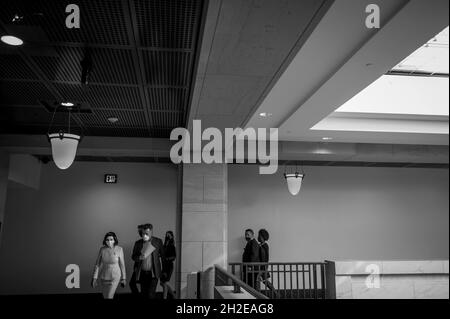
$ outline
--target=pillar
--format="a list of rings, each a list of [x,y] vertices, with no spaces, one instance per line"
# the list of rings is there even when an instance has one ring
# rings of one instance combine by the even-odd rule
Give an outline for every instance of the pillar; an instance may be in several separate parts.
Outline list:
[[[227,164],[183,164],[181,223],[181,261],[178,287],[181,291],[180,298],[187,296],[185,291],[187,275],[192,272],[204,272],[202,279],[202,299],[212,299],[214,295],[214,277],[213,266],[217,264],[226,269],[227,265],[228,200],[227,191]]]

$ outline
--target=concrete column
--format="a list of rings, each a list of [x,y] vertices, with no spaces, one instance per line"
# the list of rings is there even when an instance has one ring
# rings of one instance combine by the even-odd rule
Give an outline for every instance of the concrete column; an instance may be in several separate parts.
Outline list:
[[[213,266],[217,264],[225,268],[227,267],[227,241],[228,223],[227,168],[226,164],[184,164],[183,169],[182,194],[181,229],[181,267],[179,276],[180,298],[186,297],[185,287],[188,274],[192,272],[205,272],[202,278],[202,299],[214,298],[214,277]]]
[[[8,181],[9,169],[9,154],[8,154],[0,150],[0,244],[1,246],[1,241],[4,224],[4,219],[6,206],[7,192]]]

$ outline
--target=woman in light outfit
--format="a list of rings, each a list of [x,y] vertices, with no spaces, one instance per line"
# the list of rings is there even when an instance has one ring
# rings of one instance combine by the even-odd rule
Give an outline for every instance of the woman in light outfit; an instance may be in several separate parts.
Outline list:
[[[126,284],[126,274],[123,251],[122,247],[118,246],[118,240],[116,234],[113,232],[109,232],[104,236],[103,245],[100,249],[94,270],[91,285],[94,289],[97,285],[98,278],[100,278],[103,296],[106,299],[113,299],[116,290],[119,284],[124,288]]]

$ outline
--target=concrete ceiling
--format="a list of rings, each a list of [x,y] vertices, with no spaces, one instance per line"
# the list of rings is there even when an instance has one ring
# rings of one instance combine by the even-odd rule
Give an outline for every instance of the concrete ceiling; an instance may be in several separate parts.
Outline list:
[[[364,24],[366,15],[365,7],[374,1],[358,0],[336,0],[308,39],[298,51],[296,56],[270,92],[259,104],[258,108],[245,123],[249,127],[279,127],[280,140],[299,141],[319,141],[324,137],[332,137],[334,142],[448,145],[448,120],[435,122],[436,130],[430,130],[431,134],[406,133],[394,129],[388,132],[362,132],[353,128],[370,123],[359,122],[348,131],[342,130],[309,130],[315,125],[384,74],[449,24],[448,8],[450,4],[445,0],[428,1],[418,0],[381,0],[376,2],[381,8],[382,26],[380,30],[367,29]],[[371,125],[388,126],[404,125],[406,121],[415,121],[419,123],[407,122],[421,128],[433,125],[429,119],[373,119]],[[353,122],[356,118],[346,119],[339,117],[330,120]],[[262,118],[258,115],[262,112],[273,113],[270,118]]]
[[[24,42],[23,46],[13,47],[0,42],[0,134],[46,134],[52,120],[55,107],[62,102],[71,102],[76,105],[72,113],[72,128],[87,136],[168,138],[172,129],[186,124],[198,53],[198,43],[202,33],[201,22],[204,18],[206,0],[97,0],[80,0],[76,2],[80,7],[83,27],[75,30],[66,28],[64,24],[67,1],[53,0],[2,0],[0,14],[0,35],[10,34],[20,37]],[[68,111],[60,106],[55,115],[52,127],[57,131],[67,129]],[[82,84],[82,61],[91,61],[92,68],[88,85]],[[12,21],[15,15],[22,16],[16,21]],[[108,119],[119,119],[112,123]]]
[[[193,98],[191,105],[190,120],[200,119],[204,127],[210,126],[219,128],[238,127],[254,112],[262,95],[268,91],[301,46],[324,15],[333,1],[327,0],[257,0],[253,1],[241,0],[210,0]]]
[[[210,0],[205,19],[199,61],[189,114],[188,128],[194,119],[200,119],[204,128],[210,126],[222,129],[228,127],[279,127],[282,141],[279,146],[280,161],[377,162],[402,163],[449,164],[448,144],[431,142],[421,135],[405,134],[402,144],[410,144],[413,140],[415,145],[392,145],[402,141],[401,134],[386,133],[382,138],[376,133],[345,132],[331,144],[319,141],[323,133],[308,130],[384,73],[436,33],[448,23],[448,0],[425,1],[421,0],[376,0],[382,9],[382,29],[378,31],[364,29],[365,6],[375,1],[363,0],[252,0]],[[115,158],[167,158],[173,142],[167,139],[145,138],[94,137],[88,136],[81,142],[78,155]],[[21,153],[48,156],[51,150],[44,136],[26,136],[2,135],[0,139],[0,148],[12,153]],[[264,112],[273,113],[272,117],[263,120],[255,115]]]

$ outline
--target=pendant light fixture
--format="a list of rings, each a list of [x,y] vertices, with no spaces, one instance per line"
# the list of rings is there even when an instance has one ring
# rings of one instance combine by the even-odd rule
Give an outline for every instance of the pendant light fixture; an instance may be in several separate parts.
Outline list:
[[[285,170],[284,176],[286,180],[289,192],[294,196],[295,196],[300,192],[301,188],[305,175],[302,168],[301,173],[298,172],[297,165],[296,168],[295,173],[287,173]]]
[[[47,135],[52,148],[52,153],[53,159],[56,165],[59,169],[64,170],[68,169],[73,163],[75,159],[79,143],[82,139],[81,135],[71,133],[71,113],[73,109],[73,103],[64,102],[57,106],[55,108],[50,126]],[[57,111],[60,106],[66,107],[68,114],[68,126],[67,133],[63,130],[56,132],[52,131],[52,127],[55,115]]]
[[[21,38],[11,35],[2,35],[0,39],[2,42],[11,46],[20,46],[24,44],[24,42]]]

